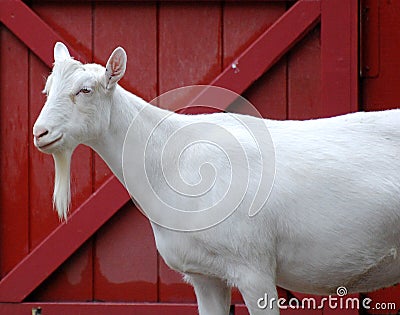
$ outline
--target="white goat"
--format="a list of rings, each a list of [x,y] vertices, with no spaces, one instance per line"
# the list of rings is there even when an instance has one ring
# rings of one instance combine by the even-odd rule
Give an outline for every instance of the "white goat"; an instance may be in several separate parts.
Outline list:
[[[227,315],[229,311],[231,286],[238,287],[251,314],[279,314],[277,307],[261,309],[257,302],[267,294],[271,299],[277,297],[276,285],[291,290],[315,294],[334,294],[337,287],[344,286],[351,292],[364,292],[395,284],[400,281],[400,259],[397,253],[400,247],[400,110],[365,113],[361,112],[333,118],[307,121],[274,121],[224,113],[194,116],[173,114],[151,105],[120,87],[117,83],[125,73],[127,57],[123,48],[116,48],[108,60],[106,68],[93,64],[84,65],[72,59],[65,45],[57,43],[54,48],[55,65],[45,87],[47,100],[33,128],[34,142],[38,149],[54,156],[56,172],[54,195],[54,202],[60,216],[66,217],[70,198],[69,185],[69,170],[71,155],[76,146],[81,143],[90,146],[105,160],[115,175],[124,183],[122,158],[124,141],[130,124],[134,119],[132,141],[145,137],[143,133],[154,127],[154,119],[169,114],[168,123],[162,125],[160,135],[171,135],[178,129],[198,121],[221,126],[230,133],[240,136],[242,128],[235,118],[266,123],[275,147],[275,181],[268,201],[257,215],[249,217],[247,207],[240,204],[232,214],[218,225],[199,231],[183,232],[171,230],[151,221],[158,250],[169,266],[185,275],[186,280],[194,286],[201,315]],[[228,164],[209,146],[202,144],[200,149],[189,150],[179,163],[180,170],[188,185],[197,183],[200,177],[193,169],[192,162],[197,166],[209,160],[218,171]],[[146,156],[146,161],[154,162],[148,170],[150,179],[155,181],[162,172],[156,159],[165,139],[155,138],[156,144]],[[228,178],[217,179],[211,191],[219,188]],[[250,138],[240,143],[251,150],[254,143]],[[249,167],[257,169],[259,165],[249,157]],[[183,128],[180,134],[182,139],[191,137],[192,133],[185,134]],[[213,137],[204,127],[201,132],[207,137]],[[137,178],[138,186],[142,186],[143,178]],[[255,191],[250,190],[246,194],[248,198]]]

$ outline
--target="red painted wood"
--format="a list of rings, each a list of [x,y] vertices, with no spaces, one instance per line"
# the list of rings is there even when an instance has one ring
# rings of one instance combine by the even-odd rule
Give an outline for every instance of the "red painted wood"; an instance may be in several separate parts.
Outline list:
[[[321,109],[321,61],[320,57],[321,53],[320,35],[319,28],[316,28],[307,35],[297,46],[293,48],[289,55],[288,66],[288,119],[308,119],[322,116]]]
[[[128,57],[127,68],[123,79],[120,81],[121,85],[130,91],[149,101],[157,96],[157,6],[153,4],[124,3],[126,4],[96,4],[94,11],[94,38],[93,53],[95,57],[95,62],[104,65],[107,61],[113,50],[118,46],[122,46],[127,52]]]
[[[270,27],[284,14],[287,8],[287,2],[256,3],[252,2],[248,3],[241,1],[242,2],[230,3],[226,3],[223,8],[223,68],[227,67],[242,53]]]
[[[362,106],[364,110],[380,110],[392,108],[399,108],[400,90],[399,92],[400,76],[400,57],[397,43],[400,41],[400,1],[379,1],[379,17],[375,19],[375,23],[379,23],[379,25],[373,24],[369,27],[380,28],[379,37],[366,42],[364,41],[363,50],[378,50],[378,56],[373,56],[379,60],[373,62],[379,63],[379,71],[373,78],[367,77],[362,80]],[[366,33],[363,38],[368,37]],[[378,2],[377,0],[370,2]],[[374,23],[374,20],[369,22]]]
[[[93,35],[92,14],[92,8],[90,4],[80,5],[78,6],[72,3],[65,3],[60,7],[61,5],[49,2],[45,3],[38,2],[31,5],[31,8],[36,15],[61,38],[64,43],[71,46],[70,53],[74,58],[84,63],[92,61],[92,39]],[[50,44],[49,48],[52,48],[54,44]]]
[[[265,72],[305,35],[318,21],[320,16],[320,0],[300,0],[295,4],[280,18],[239,56],[233,60],[237,68],[227,67],[216,79],[211,82],[211,85],[228,88],[236,93],[240,94]]]
[[[223,19],[224,31],[223,37],[224,57],[224,67],[229,66],[235,58],[274,23],[286,10],[286,3],[246,3],[227,3],[224,7],[224,21]],[[275,119],[284,119],[287,117],[286,76],[287,71],[286,58],[284,57],[249,87],[244,91],[243,96],[253,104],[262,116]],[[227,111],[239,111],[244,110],[239,108],[230,106]]]
[[[47,48],[53,47],[55,42],[62,41],[68,43],[43,21],[25,4],[19,0],[3,0],[1,3],[0,18],[2,23],[4,24],[39,57],[50,67],[53,62],[53,52]],[[82,61],[87,60],[85,56],[77,52],[71,47],[69,47],[75,58]]]
[[[157,252],[149,220],[129,203],[126,205],[98,231],[96,241],[94,287],[94,299],[102,301],[127,301],[138,302],[142,301],[151,302],[157,302],[158,296],[158,273]]]
[[[323,311],[323,315],[336,315],[340,314],[341,315],[358,315],[360,314],[359,310],[355,309],[333,309],[325,308]]]
[[[165,263],[161,256],[159,256],[159,301],[165,302],[186,303],[190,302],[195,304],[196,300],[193,287],[185,283],[182,278],[181,274],[169,268]]]
[[[375,0],[361,0],[360,5],[360,20],[360,35],[359,33],[360,41],[360,69],[362,77],[367,78],[374,78],[379,75],[380,63],[380,40],[379,1]]]
[[[66,301],[70,302],[75,301],[77,302],[82,301],[92,300],[93,292],[93,279],[92,256],[92,242],[90,239],[81,246],[59,267],[42,283],[24,300],[32,302],[39,301]]]
[[[322,310],[317,310],[289,309],[281,309],[280,312],[281,315],[321,315],[326,313]],[[235,305],[235,315],[249,315],[249,313],[245,305]]]
[[[22,315],[31,314],[32,309],[40,307],[43,315],[68,315],[72,314],[83,315],[137,315],[157,315],[161,314],[166,315],[198,315],[197,304],[153,303],[49,303],[43,302],[45,303],[22,303],[18,304],[4,303],[0,303],[0,313],[5,314]]]
[[[317,29],[312,33],[290,53],[289,66],[289,84],[288,88],[289,106],[289,119],[305,119],[334,116],[358,110],[358,75],[357,26],[358,14],[356,1],[349,1],[340,6],[338,2],[322,0],[321,30]],[[338,25],[337,20],[343,21]]]
[[[370,306],[370,309],[364,311],[368,314],[397,314],[400,310],[400,285],[399,285],[372,292],[365,294],[365,298],[369,298],[371,301],[368,306]],[[395,308],[390,310],[386,309],[386,310],[382,307],[388,308],[390,305],[386,303],[394,303]]]
[[[116,178],[112,177],[80,207],[72,214],[67,223],[63,223],[55,230],[11,271],[0,281],[0,301],[5,302],[20,302],[51,274],[64,261],[76,250],[100,227],[117,211],[129,200],[129,196],[125,190],[121,189],[121,185]],[[116,198],[108,198],[113,195]]]
[[[0,163],[0,176],[1,180],[0,191],[0,275],[1,278],[14,267],[27,253],[29,249],[29,224],[29,215],[28,211],[29,203],[29,183],[28,156],[29,152],[28,145],[30,141],[30,128],[28,120],[28,51],[24,45],[4,27],[0,27],[0,46],[1,50],[0,59],[0,80],[1,84],[0,93],[0,146],[1,150]]]
[[[357,111],[358,109],[358,78],[359,74],[358,59],[358,0],[351,0],[344,2],[340,0],[322,0],[321,7],[321,106],[320,113],[325,117]]]
[[[123,83],[127,88],[149,99],[157,94],[157,76],[158,74],[160,91],[164,91],[170,87],[176,87],[182,82],[191,84],[202,82],[206,83],[221,70],[224,54],[221,48],[228,50],[228,46],[231,41],[225,38],[228,34],[228,24],[224,22],[228,15],[228,8],[222,15],[221,4],[204,4],[205,7],[210,8],[207,17],[199,17],[195,12],[200,8],[192,5],[180,5],[162,4],[159,11],[160,19],[157,25],[152,24],[155,20],[148,19],[146,15],[130,13],[129,17],[125,20],[124,15],[130,5],[123,4],[110,8],[107,4],[101,5],[93,4],[94,20],[94,25],[92,30],[95,36],[92,44],[90,39],[82,41],[78,39],[73,46],[78,46],[85,50],[85,46],[94,47],[94,55],[99,56],[95,60],[104,62],[114,47],[120,45],[127,47],[129,61],[128,66],[135,64],[135,69],[130,69],[127,73],[127,78]],[[282,58],[282,61],[269,73],[261,77],[256,84],[246,91],[247,95],[254,100],[266,115],[270,114],[277,118],[286,118],[286,104],[285,87],[283,83],[286,79],[286,73],[292,74],[292,78],[294,78],[295,71],[299,78],[301,73],[286,67],[286,60]],[[296,29],[302,37],[305,31],[317,22],[319,14],[319,1],[300,1],[291,8],[290,12],[296,11],[299,15],[294,15],[303,19],[301,23],[297,20],[290,21],[289,14],[286,12],[286,21],[281,21],[281,18],[272,28],[275,39],[271,34],[269,39],[273,45],[262,50],[262,58],[259,60],[263,61],[264,53],[268,57],[271,63],[274,58],[280,58],[291,46],[293,42],[281,40],[285,35],[294,36],[293,23],[297,22],[306,28],[302,33],[300,29]],[[96,255],[101,252],[106,253],[107,249],[113,249],[110,244],[114,241],[121,243],[124,239],[124,235],[129,236],[133,235],[126,226],[119,230],[118,225],[126,222],[135,221],[142,222],[144,225],[138,224],[138,229],[143,228],[146,223],[136,216],[131,209],[126,211],[121,216],[117,215],[114,219],[115,221],[110,223],[102,230],[97,242]],[[63,257],[57,257],[49,263],[43,260],[36,251],[32,255],[27,257],[26,261],[48,264],[39,270],[39,278],[35,275],[37,284],[33,285],[31,280],[32,276],[26,277],[30,289],[23,292],[27,292],[46,277],[44,269],[50,266],[52,266],[47,272],[55,269],[69,254],[65,255],[61,252],[64,248],[59,248],[51,253],[56,256],[60,254],[64,255]],[[177,288],[182,289],[178,285],[185,285],[178,281],[173,273],[168,274],[167,268],[160,263],[161,284],[160,288],[160,299],[170,300],[178,299],[182,299],[182,295],[177,297],[166,291],[173,292],[173,288]],[[123,292],[122,294],[115,292],[123,286],[115,283],[110,285],[109,277],[100,278],[102,274],[98,273],[97,282],[94,282],[96,293],[96,283],[101,283],[98,288],[99,296],[116,300],[122,296],[129,295],[129,292]],[[95,222],[90,222],[89,226],[92,231],[78,241],[79,235],[75,230],[84,229],[86,222],[82,225],[77,221],[72,219],[76,214],[73,215],[68,224],[71,224],[70,231],[74,231],[72,241],[76,247],[83,243],[95,229],[94,225],[99,226],[99,220],[96,213],[93,217]],[[0,295],[4,292],[5,284],[11,284],[10,279],[17,274],[22,275],[27,275],[27,266],[33,266],[24,261],[18,268],[11,273],[6,282],[0,283]],[[100,168],[96,159],[96,174],[93,176],[95,180],[92,186],[98,186],[109,174],[107,169],[103,164]],[[137,286],[147,292],[140,293],[135,291],[133,299],[138,298],[145,298],[152,294],[153,287],[147,290],[145,282]],[[118,187],[114,192],[114,198],[112,202],[123,204],[122,200],[128,200],[126,193],[122,193],[122,188]],[[68,29],[61,26],[55,25],[56,31],[66,37],[71,36],[71,40],[80,36],[70,33]],[[108,202],[106,202],[108,196],[98,194],[97,198],[103,198],[102,201],[96,200],[93,204],[88,203],[87,207],[102,206],[107,207]],[[144,236],[136,234],[137,238],[131,241],[138,246],[144,245],[139,242],[139,239],[152,240],[151,235],[148,231],[142,230]],[[157,28],[160,28],[159,39],[159,72],[157,75]],[[255,77],[247,82],[241,81],[241,87],[244,91],[256,78],[258,75],[253,73]],[[59,233],[59,240],[61,240],[69,242],[69,234],[65,232],[53,232]],[[249,43],[238,42],[236,47],[232,46],[232,50],[243,48]],[[286,45],[282,45],[282,51],[278,52],[274,51],[276,45],[286,41]],[[203,27],[207,30],[201,30],[197,39],[192,35],[199,27]],[[130,25],[138,20],[137,25],[130,30],[126,30],[123,26]],[[283,29],[285,25],[290,26],[278,36],[277,25]],[[122,35],[117,36],[118,40],[125,41],[116,43],[110,41],[110,38],[114,38],[117,33]],[[233,54],[226,58],[225,64],[229,64],[234,59]],[[181,38],[179,42],[184,46],[174,45],[173,38]],[[205,22],[200,25],[202,26],[194,25],[193,21],[197,21],[202,18]],[[128,254],[129,258],[137,253],[141,254],[145,253],[145,250],[136,252],[134,251]],[[157,15],[154,4],[150,4],[152,14]],[[214,47],[200,45],[203,39],[205,44],[213,43]],[[50,290],[49,281],[41,289],[46,290]],[[115,256],[123,254],[123,246],[120,246],[119,251]],[[42,243],[39,248],[47,247],[47,253],[50,245]],[[292,53],[289,61],[291,65],[295,65]],[[243,73],[240,68],[244,63],[240,60],[238,73]],[[183,295],[193,291],[185,287]],[[104,209],[105,212],[110,211],[113,213],[117,210],[113,208],[111,209]],[[99,259],[96,263],[97,272],[100,271]],[[266,93],[262,90],[264,85],[269,86]],[[105,214],[104,212],[103,217],[111,217],[111,213]],[[26,284],[17,284],[19,290]],[[273,105],[276,101],[278,105],[272,108],[268,105]],[[133,60],[131,56],[131,51],[135,51]],[[260,13],[258,22],[262,20],[262,14]],[[66,263],[73,264],[74,258]],[[235,14],[240,15],[240,10],[236,10]],[[117,14],[119,18],[109,18]],[[52,22],[57,22],[58,18],[56,16]],[[72,254],[72,252],[67,245],[67,251]],[[188,295],[189,300],[193,300],[193,296]],[[311,23],[306,26],[305,20],[307,20]],[[171,55],[165,57],[164,51]],[[256,24],[257,32],[266,31],[258,29]],[[282,4],[273,4],[273,6],[282,6]],[[225,33],[216,33],[222,29]],[[255,51],[249,50],[249,56]],[[107,183],[102,189],[108,189]],[[90,275],[83,275],[83,277],[90,278]],[[314,61],[310,60],[310,68]],[[36,67],[39,71],[44,67]],[[80,269],[73,265],[72,269]],[[136,285],[139,281],[140,277],[137,277]],[[231,4],[225,4],[226,9]],[[60,12],[59,20],[63,18]],[[231,34],[233,38],[239,35]],[[113,292],[107,292],[107,287]],[[306,6],[312,7],[309,11]],[[113,177],[110,182],[116,181]],[[135,8],[141,10],[142,6]],[[275,91],[276,95],[270,97]],[[215,24],[215,19],[220,22]],[[85,220],[90,220],[88,215]],[[52,281],[58,282],[61,280],[51,280]],[[111,14],[111,10],[115,10],[113,14]],[[192,66],[199,64],[197,68]],[[41,174],[35,173],[35,177]],[[34,213],[39,217],[41,214]],[[168,12],[167,6],[171,8]],[[154,21],[151,23],[145,23],[149,21]],[[53,46],[45,44],[50,48]],[[58,6],[54,4],[54,9]],[[298,9],[300,7],[304,8],[302,10]],[[130,78],[128,74],[133,74]],[[83,253],[87,250],[83,248]],[[127,266],[125,270],[130,270]],[[232,84],[236,83],[233,79]],[[153,81],[152,85],[148,83]],[[163,270],[164,266],[165,268],[165,274]],[[174,292],[183,292],[177,290]],[[32,75],[31,80],[35,77]],[[268,6],[272,4],[264,4]],[[164,29],[164,33],[160,31]],[[296,81],[292,81],[294,85]],[[91,246],[87,244],[83,246]]]
[[[241,94],[257,79],[270,68],[311,29],[317,24],[320,16],[320,1],[316,0],[308,1],[300,0],[287,11],[270,27],[260,36],[242,53],[235,59],[230,66],[226,67],[222,73],[209,84],[212,85],[227,88],[236,93]],[[198,95],[191,104],[204,103],[209,95],[206,87],[203,92]],[[231,98],[227,97],[221,103],[219,108],[225,108],[233,102],[236,98],[233,93]],[[192,113],[187,108],[183,112]]]
[[[221,38],[220,34],[221,20],[221,6],[217,3],[210,3],[194,5],[189,3],[179,4],[164,4],[160,4],[159,19],[159,84],[160,94],[172,89],[188,85],[199,84],[208,84],[221,70]]]

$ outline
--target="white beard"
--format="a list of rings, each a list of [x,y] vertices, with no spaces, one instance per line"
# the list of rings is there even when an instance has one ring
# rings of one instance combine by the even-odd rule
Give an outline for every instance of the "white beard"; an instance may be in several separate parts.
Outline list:
[[[60,220],[67,220],[67,216],[69,211],[69,207],[71,199],[70,186],[70,168],[72,151],[67,150],[66,151],[60,152],[53,154],[55,165],[55,178],[53,198],[53,207],[55,207],[58,213]]]

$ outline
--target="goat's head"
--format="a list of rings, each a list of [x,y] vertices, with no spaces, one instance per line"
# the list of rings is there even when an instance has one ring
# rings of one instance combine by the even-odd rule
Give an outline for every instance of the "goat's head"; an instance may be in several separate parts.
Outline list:
[[[52,72],[47,80],[44,91],[47,95],[47,99],[33,127],[34,144],[40,151],[53,155],[55,163],[55,183],[53,201],[60,217],[66,217],[70,200],[70,162],[72,153],[79,143],[87,144],[98,139],[107,127],[110,118],[111,98],[117,83],[125,73],[127,56],[122,48],[116,48],[110,57],[105,68],[95,64],[88,64],[84,65],[71,57],[66,46],[61,43],[57,43],[54,48],[54,66]]]

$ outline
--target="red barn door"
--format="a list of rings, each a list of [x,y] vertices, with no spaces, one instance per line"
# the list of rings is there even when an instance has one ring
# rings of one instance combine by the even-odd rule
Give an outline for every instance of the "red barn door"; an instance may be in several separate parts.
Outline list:
[[[231,89],[247,97],[265,117],[277,119],[301,119],[330,116],[358,110],[358,0],[318,0],[239,2],[135,2],[88,2],[34,1],[29,6],[18,0],[5,0],[0,3],[0,66],[0,121],[2,155],[0,159],[2,184],[0,190],[0,311],[12,314],[25,314],[33,308],[42,307],[44,314],[197,314],[193,290],[181,281],[180,276],[166,267],[156,251],[149,222],[130,204],[128,195],[99,157],[87,148],[80,147],[73,156],[72,175],[73,209],[67,224],[60,223],[51,208],[53,165],[51,157],[39,153],[32,145],[31,128],[45,99],[40,93],[52,62],[52,47],[57,40],[64,41],[78,60],[104,63],[112,50],[119,45],[126,49],[129,59],[127,73],[122,83],[127,89],[149,100],[170,89],[193,84],[213,84]],[[235,292],[233,302],[236,314],[244,314],[240,296]],[[282,314],[322,314],[325,310],[287,311]],[[234,62],[240,71],[231,68]]]

